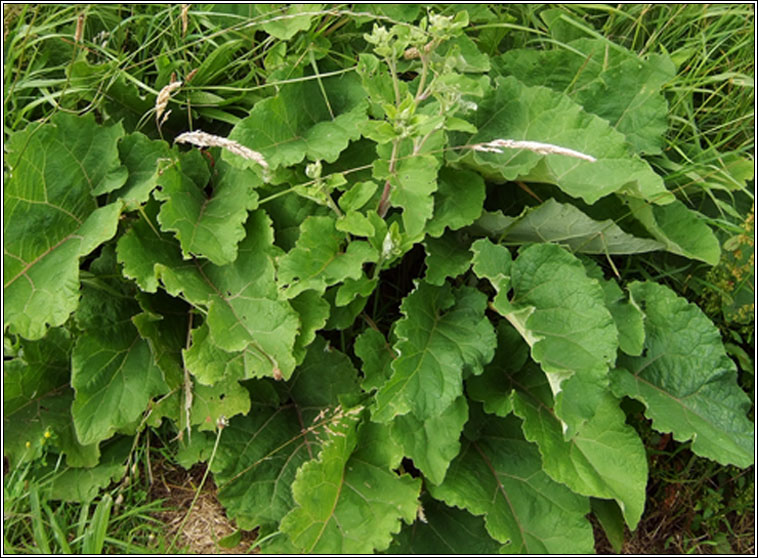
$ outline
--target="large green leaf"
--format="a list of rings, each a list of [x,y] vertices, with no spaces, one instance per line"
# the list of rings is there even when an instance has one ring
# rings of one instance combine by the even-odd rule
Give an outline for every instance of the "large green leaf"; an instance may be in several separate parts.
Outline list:
[[[334,431],[326,441],[317,460],[306,463],[298,471],[292,490],[298,506],[283,519],[279,529],[288,535],[293,547],[300,553],[339,554],[364,554],[386,549],[391,542],[393,534],[400,530],[401,519],[410,524],[417,515],[420,480],[394,473],[379,453],[370,449],[377,442],[364,435],[360,441],[364,451],[355,451],[360,439],[356,428],[356,417],[348,415],[330,428]]]
[[[427,222],[432,218],[434,210],[434,193],[438,187],[437,177],[441,163],[438,157],[432,154],[443,146],[444,136],[440,131],[431,134],[421,150],[417,151],[415,143],[408,140],[399,143],[396,151],[388,144],[378,146],[377,152],[381,158],[375,161],[373,167],[373,177],[390,184],[390,205],[404,209],[402,217],[406,234],[413,239],[421,235]]]
[[[281,403],[277,396],[267,401],[263,396],[271,387],[262,381],[251,384],[252,407],[247,416],[234,418],[223,433],[217,458],[213,465],[214,477],[220,489],[219,498],[229,514],[241,528],[251,529],[259,525],[267,529],[272,529],[293,506],[290,489],[298,467],[303,463],[316,457],[327,428],[339,420],[338,406],[342,397],[356,397],[358,393],[357,372],[345,354],[329,347],[323,339],[318,338],[310,347],[302,365],[298,367],[290,381],[282,387]]]
[[[478,374],[493,355],[496,341],[493,329],[485,315],[486,297],[475,289],[464,287],[453,290],[448,284],[436,288],[422,281],[413,292],[403,300],[401,311],[405,317],[396,323],[394,332],[397,337],[393,350],[399,355],[392,363],[392,376],[377,391],[372,417],[375,421],[388,422],[396,416],[411,412],[421,420],[440,415],[462,392],[462,379],[464,374]]]
[[[711,265],[715,265],[719,262],[721,253],[720,244],[717,238],[702,216],[686,207],[683,203],[678,200],[665,206],[654,206],[629,197],[627,201],[633,214],[655,238],[665,245],[665,249],[673,253],[703,261]]]
[[[692,440],[692,449],[695,453],[721,462],[747,467],[754,463],[754,425],[747,418],[750,400],[736,382],[736,367],[725,351],[718,330],[699,309],[664,286],[651,282],[635,282],[628,287],[634,301],[645,313],[645,351],[638,357],[621,355],[618,362],[619,367],[612,372],[612,389],[617,396],[630,396],[645,403],[647,416],[653,420],[653,427],[662,432],[672,432],[675,439],[682,441]]]
[[[523,429],[526,438],[539,446],[544,470],[553,479],[567,486],[577,494],[607,499],[616,499],[631,530],[635,529],[644,509],[648,470],[645,450],[636,432],[626,424],[626,416],[619,406],[619,401],[608,392],[603,397],[593,418],[581,426],[576,435],[569,440],[564,440],[561,423],[552,412],[552,395],[546,381],[534,381],[534,370],[526,370],[532,378],[528,390],[519,389],[514,394],[514,412],[524,420]],[[525,384],[517,377],[512,380],[521,387]]]
[[[581,554],[593,552],[594,542],[591,527],[585,516],[589,511],[589,499],[576,495],[564,486],[554,481],[544,472],[537,448],[522,438],[517,418],[503,419],[491,416],[485,419],[476,439],[463,441],[461,452],[451,465],[444,482],[438,486],[428,486],[431,495],[449,505],[464,509],[475,515],[484,515],[487,532],[496,540],[508,544],[507,551],[514,554]]]
[[[390,162],[383,159],[377,160],[374,165],[374,178],[388,180],[391,187],[390,201],[392,206],[403,208],[403,221],[406,233],[412,237],[419,235],[423,230],[425,223],[432,217],[434,208],[434,199],[432,195],[437,188],[437,176],[439,165],[438,159],[430,155],[405,156],[395,163],[394,169],[390,172]]]
[[[98,208],[95,197],[122,186],[127,177],[127,170],[120,166],[117,143],[123,132],[122,126],[100,127],[92,114],[82,117],[58,112],[48,124],[32,124],[25,129],[11,135],[6,144],[6,160],[10,168],[4,190],[3,216],[4,258],[4,325],[30,340],[43,337],[47,326],[57,326],[64,323],[77,306],[79,283],[79,257],[87,254],[115,234],[122,203],[118,202]]]
[[[498,59],[496,65],[504,75],[512,75],[530,86],[545,86],[559,92],[565,92],[587,111],[603,118],[624,135],[637,153],[660,153],[663,144],[663,136],[667,128],[667,105],[661,91],[662,86],[675,76],[676,68],[667,55],[650,53],[645,60],[630,51],[609,47],[606,41],[598,39],[580,39],[571,42],[563,48],[541,51],[530,49],[510,49]]]
[[[336,230],[334,218],[324,216],[310,216],[301,224],[301,233],[295,248],[279,259],[279,266],[277,278],[285,298],[292,298],[304,291],[311,289],[323,294],[328,286],[341,282],[348,278],[357,279],[361,277],[363,264],[377,261],[379,255],[368,242],[354,240],[348,243],[346,234]]]
[[[664,244],[655,240],[636,237],[625,232],[610,219],[599,221],[593,220],[573,205],[560,203],[551,198],[539,206],[525,209],[519,217],[510,217],[499,214],[490,214],[487,219],[479,222],[489,235],[498,236],[505,244],[525,244],[533,242],[551,242],[566,246],[574,252],[593,254],[632,254],[664,249]]]
[[[74,394],[70,386],[70,358],[73,342],[68,331],[61,328],[51,328],[43,339],[35,341],[21,341],[22,354],[4,363],[3,392],[3,452],[13,467],[21,463],[39,458],[46,446],[52,444],[66,455],[66,461],[69,466],[91,467],[97,463],[99,456],[97,443],[84,446],[77,439],[71,415],[71,405]]]
[[[502,285],[507,283],[505,274],[498,271],[498,258],[494,248],[481,249],[492,245],[487,239],[475,242],[474,272],[491,280],[499,292],[492,306],[515,327],[530,346],[532,358],[539,363],[549,379],[552,390],[556,397],[555,411],[569,428],[565,434],[571,436],[580,423],[593,417],[598,402],[608,383],[607,376],[609,368],[615,361],[618,342],[618,334],[612,317],[605,305],[604,293],[597,280],[589,278],[581,262],[562,248],[553,244],[535,244],[524,248],[510,266],[510,281],[513,291],[512,299],[507,301]]]
[[[92,444],[110,437],[116,430],[129,426],[137,420],[146,409],[151,398],[169,391],[162,372],[156,364],[148,342],[144,341],[131,320],[141,309],[133,297],[129,284],[112,278],[116,269],[115,253],[111,250],[105,250],[90,268],[96,275],[82,288],[82,297],[76,313],[77,326],[81,332],[73,349],[71,384],[76,393],[72,408],[74,424],[79,441],[84,444]]]
[[[248,116],[232,129],[229,138],[263,154],[271,169],[299,164],[305,157],[315,160],[335,161],[351,140],[359,139],[358,124],[366,119],[367,102],[357,77],[353,72],[344,75],[317,79],[313,76],[280,86],[278,94],[258,102]],[[238,156],[224,152],[223,158],[241,160]],[[287,75],[291,79],[301,77],[297,75]]]
[[[526,140],[552,144],[578,151],[596,158],[595,163],[557,154],[544,155],[521,149],[505,149],[503,153],[486,153],[464,148],[458,158],[464,163],[488,176],[502,181],[521,180],[554,184],[571,196],[582,198],[588,205],[613,192],[621,192],[657,203],[669,203],[674,198],[664,187],[662,179],[640,157],[628,154],[625,137],[614,129],[604,120],[583,110],[567,96],[544,87],[529,87],[513,77],[497,78],[495,86],[483,100],[475,114],[473,124],[480,130],[472,136],[458,138],[457,143],[468,146],[497,139]]]
[[[248,211],[257,208],[258,195],[254,189],[261,181],[252,170],[236,170],[223,161],[219,161],[214,168],[213,192],[211,196],[206,196],[205,189],[209,186],[210,176],[206,161],[198,150],[179,155],[178,161],[164,169],[159,181],[162,188],[154,193],[156,199],[163,201],[158,218],[162,230],[174,232],[181,243],[184,259],[194,255],[206,258],[218,266],[233,262],[237,256],[237,245],[245,235],[244,223],[247,217]]]
[[[250,410],[251,405],[248,392],[235,378],[228,378],[209,386],[197,385],[193,387],[192,405],[190,411],[191,425],[197,425],[199,431],[215,431],[219,420],[223,417],[229,419],[239,414],[247,414]]]

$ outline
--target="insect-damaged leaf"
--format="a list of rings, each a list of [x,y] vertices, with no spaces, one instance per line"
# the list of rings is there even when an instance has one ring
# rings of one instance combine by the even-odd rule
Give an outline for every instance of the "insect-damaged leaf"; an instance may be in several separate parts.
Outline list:
[[[127,171],[120,166],[117,142],[124,132],[120,124],[106,128],[97,125],[92,114],[82,117],[58,112],[47,124],[31,124],[25,129],[11,135],[6,145],[6,159],[11,167],[4,189],[4,324],[9,325],[10,330],[30,339],[38,339],[44,336],[47,326],[57,326],[64,323],[77,306],[79,283],[79,257],[87,254],[115,234],[121,206],[119,202],[98,208],[95,197],[120,187],[126,179]]]
[[[513,296],[511,300],[507,300],[503,286],[508,284],[507,275],[498,271],[497,253],[489,240],[480,240],[473,246],[481,250],[474,257],[474,272],[481,277],[488,277],[499,292],[493,305],[518,331],[531,347],[532,358],[541,365],[549,380],[556,399],[555,412],[568,425],[567,435],[572,435],[579,424],[593,416],[598,400],[608,383],[607,376],[609,368],[615,361],[618,342],[618,334],[612,317],[605,305],[604,293],[597,280],[589,278],[581,262],[561,247],[551,244],[531,245],[523,249],[510,266],[509,273]]]
[[[699,455],[724,463],[747,467],[754,463],[754,426],[746,417],[751,403],[736,381],[736,368],[734,362],[727,356],[718,331],[698,307],[688,302],[666,287],[652,282],[635,282],[628,287],[634,301],[645,313],[645,350],[641,356],[620,355],[618,365],[611,375],[613,392],[618,396],[629,396],[645,403],[647,416],[653,420],[653,427],[662,432],[672,432],[675,439],[682,441],[692,440],[692,451]]]
[[[539,446],[544,471],[553,479],[567,486],[577,494],[607,499],[616,499],[630,528],[635,529],[644,509],[646,484],[648,473],[645,449],[635,431],[626,424],[626,416],[619,406],[619,401],[608,392],[602,397],[594,417],[582,425],[576,435],[568,440],[564,440],[561,423],[552,412],[552,395],[545,379],[541,384],[535,379],[540,377],[530,366],[510,378],[520,387],[514,392],[513,401],[514,413],[524,420],[523,429],[525,437]],[[527,375],[532,378],[526,390],[523,379]]]

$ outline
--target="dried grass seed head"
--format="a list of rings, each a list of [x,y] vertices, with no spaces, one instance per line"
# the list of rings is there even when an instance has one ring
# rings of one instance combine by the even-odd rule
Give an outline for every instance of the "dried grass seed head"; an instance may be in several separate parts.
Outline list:
[[[227,150],[232,153],[244,158],[255,162],[265,169],[268,169],[268,165],[262,154],[246,147],[235,141],[198,130],[190,132],[186,132],[181,134],[174,139],[175,143],[186,143],[200,147],[220,147]]]
[[[156,115],[156,121],[160,122],[162,116],[167,106],[172,93],[182,85],[182,81],[173,81],[161,89],[156,99],[155,107]]]

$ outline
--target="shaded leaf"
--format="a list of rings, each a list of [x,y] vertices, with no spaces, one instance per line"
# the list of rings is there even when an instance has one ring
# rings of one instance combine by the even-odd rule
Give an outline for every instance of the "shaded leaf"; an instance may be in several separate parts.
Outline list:
[[[483,408],[485,412],[502,417],[508,416],[513,411],[513,406],[511,394],[513,389],[511,376],[522,368],[529,357],[529,346],[522,338],[518,331],[505,320],[501,320],[496,328],[498,342],[494,358],[485,368],[484,372],[480,375],[467,378],[466,383],[466,392],[470,399],[483,403]]]
[[[551,198],[539,206],[525,209],[519,217],[500,216],[493,228],[490,223],[495,224],[492,219],[482,223],[487,234],[499,237],[501,242],[508,244],[525,244],[533,242],[551,242],[566,246],[573,252],[593,254],[629,254],[640,253],[663,249],[665,245],[655,240],[635,237],[623,231],[611,220],[595,221],[571,204],[562,204]]]
[[[433,238],[428,238],[423,242],[427,253],[426,262],[426,272],[425,279],[429,284],[441,286],[448,277],[454,278],[467,271],[470,266],[471,256],[468,246],[461,242],[460,238],[453,233],[448,233],[437,239]]]
[[[116,259],[113,250],[104,250],[101,255],[91,266],[96,278],[83,287],[81,300],[76,315],[77,325],[81,332],[74,347],[71,360],[72,367],[71,384],[76,394],[71,408],[78,439],[85,444],[92,444],[110,437],[116,430],[130,425],[138,419],[147,407],[149,400],[168,391],[163,374],[156,364],[149,346],[141,337],[130,319],[141,310],[132,296],[128,285],[112,277],[116,268]]]
[[[427,487],[432,496],[450,506],[455,506],[476,515],[484,515],[487,532],[496,540],[508,545],[507,551],[514,554],[580,554],[594,552],[594,543],[592,529],[585,516],[589,511],[589,499],[574,494],[564,486],[550,479],[543,470],[537,448],[521,438],[517,418],[503,419],[490,416],[486,419],[476,440],[464,440],[460,454],[451,465],[444,482],[440,485]]]
[[[424,520],[418,519],[412,524],[404,527],[394,539],[387,552],[391,554],[402,555],[456,554],[471,555],[498,554],[502,544],[492,539],[486,531],[483,519],[454,507],[449,507],[431,498],[426,498],[421,501]]]
[[[61,452],[66,454],[66,463],[70,466],[90,467],[96,464],[100,456],[97,444],[81,445],[77,439],[71,415],[71,405],[74,393],[70,386],[71,367],[70,358],[73,342],[67,330],[60,328],[51,328],[43,339],[35,341],[21,340],[22,354],[13,359],[4,362],[3,393],[3,441],[4,453],[12,467],[40,457],[46,445],[54,444]],[[45,432],[51,434],[50,438],[45,437]]]
[[[252,404],[251,410],[246,416],[233,418],[223,433],[216,460],[213,465],[214,477],[219,487],[219,498],[230,517],[234,518],[240,528],[249,529],[259,526],[271,530],[294,505],[290,489],[298,467],[303,463],[317,456],[325,429],[339,420],[339,412],[336,408],[341,397],[354,397],[358,395],[357,373],[347,357],[335,349],[328,350],[325,340],[318,338],[310,347],[302,365],[298,367],[292,378],[283,388],[282,404],[266,395],[268,384],[260,381],[250,384]]]
[[[619,335],[619,348],[628,355],[638,356],[642,354],[645,336],[644,315],[636,304],[625,295],[614,279],[605,279],[599,266],[593,261],[587,258],[582,260],[589,277],[597,279],[603,289],[606,305],[614,320]]]
[[[54,475],[50,487],[49,498],[66,502],[90,502],[112,483],[122,479],[126,471],[126,464],[133,442],[127,437],[123,437],[108,445],[104,450],[98,462],[94,467],[67,467],[58,474]]]

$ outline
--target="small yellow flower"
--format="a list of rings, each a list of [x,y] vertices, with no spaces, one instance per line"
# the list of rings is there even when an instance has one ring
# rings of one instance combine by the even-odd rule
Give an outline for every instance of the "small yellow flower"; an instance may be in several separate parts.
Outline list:
[[[45,439],[47,439],[51,438],[52,435],[50,431],[48,430],[46,430],[43,435]]]
[[[30,441],[26,441],[25,446],[28,450],[31,446],[31,442]]]

